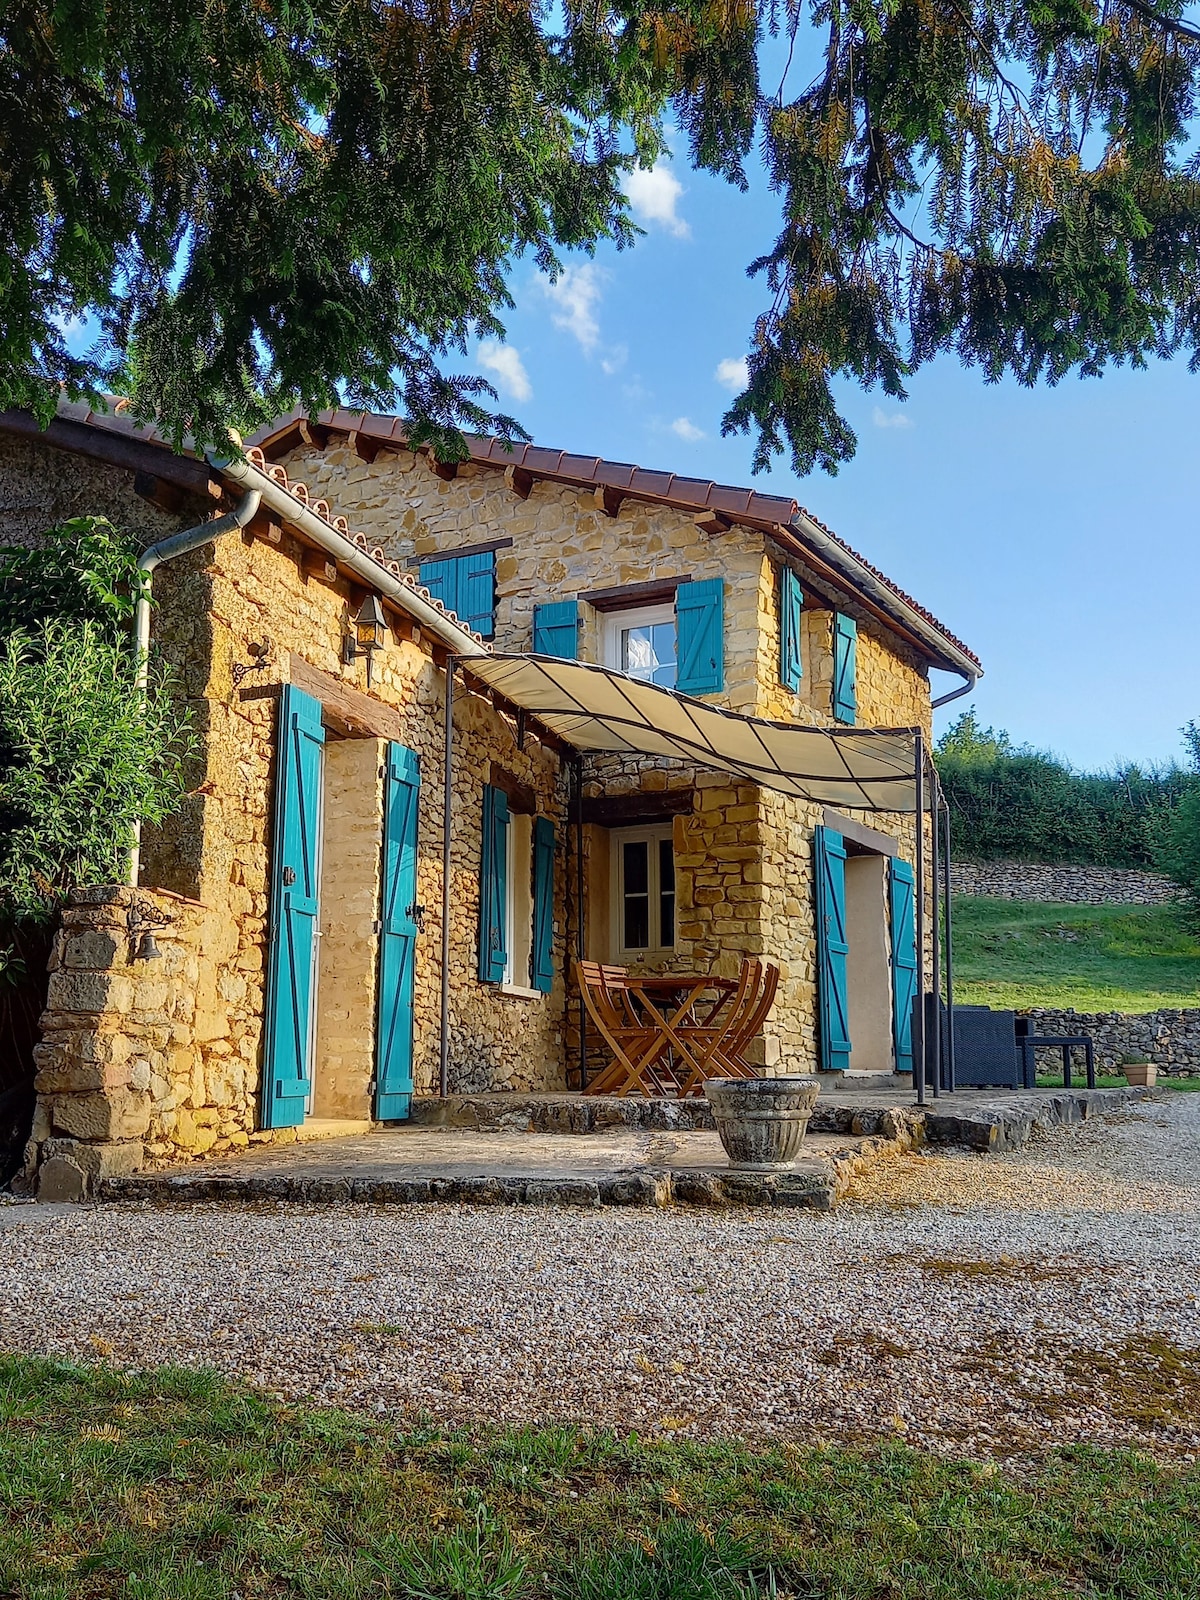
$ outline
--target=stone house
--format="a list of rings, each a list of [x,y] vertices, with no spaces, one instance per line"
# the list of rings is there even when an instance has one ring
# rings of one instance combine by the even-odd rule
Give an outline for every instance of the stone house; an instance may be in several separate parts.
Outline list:
[[[953,673],[972,686],[982,670],[976,657],[935,619],[792,500],[552,450],[475,441],[469,462],[448,466],[406,449],[400,419],[339,411],[284,418],[254,437],[265,457],[325,496],[501,651],[569,656],[631,673],[752,716],[811,726],[932,728],[930,670]],[[886,1071],[910,1066],[907,1022],[913,978],[910,919],[914,818],[875,812],[869,825],[759,786],[732,782],[726,773],[650,757],[589,757],[584,765],[585,955],[646,970],[734,970],[743,955],[763,955],[781,964],[784,982],[760,1049],[763,1066]]]
[[[817,727],[893,726],[930,731],[930,669],[976,678],[978,661],[938,623],[791,501],[554,452],[479,443],[458,467],[409,451],[396,419],[339,412],[281,419],[236,460],[180,456],[122,415],[65,405],[47,431],[20,413],[0,414],[0,542],[26,541],[65,516],[101,512],[165,553],[154,574],[154,639],[191,706],[201,745],[192,791],[179,815],[142,837],[136,885],[80,889],[62,917],[38,1059],[38,1105],[27,1164],[46,1194],[80,1192],[95,1175],[405,1117],[412,1094],[467,1092],[579,1087],[577,1010],[568,976],[574,952],[654,969],[734,970],[748,953],[778,961],[784,982],[759,1050],[766,1069],[904,1070],[914,965],[911,933],[914,818],[875,812],[869,824],[694,764],[635,755],[578,757],[536,719],[465,682],[452,707],[457,756],[445,795],[446,665],[495,652],[537,652],[606,664],[746,715]]]

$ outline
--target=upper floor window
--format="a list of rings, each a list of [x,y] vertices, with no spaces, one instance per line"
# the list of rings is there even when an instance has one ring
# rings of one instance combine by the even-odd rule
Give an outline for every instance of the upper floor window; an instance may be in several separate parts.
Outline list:
[[[857,647],[857,625],[853,619],[841,613],[835,613],[833,619],[834,668],[832,694],[832,714],[837,721],[853,726],[857,719],[857,674],[856,669]]]
[[[419,582],[428,589],[431,595],[456,614],[460,622],[487,639],[493,638],[495,630],[495,549],[424,561],[419,566]]]
[[[670,688],[677,687],[677,631],[674,605],[667,604],[608,614],[606,618],[604,665],[616,668],[637,679]]]

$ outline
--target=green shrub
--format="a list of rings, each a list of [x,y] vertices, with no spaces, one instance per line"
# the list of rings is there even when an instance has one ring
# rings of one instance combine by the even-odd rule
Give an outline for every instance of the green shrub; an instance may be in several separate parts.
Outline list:
[[[95,623],[51,621],[34,631],[12,633],[0,647],[0,921],[49,920],[70,885],[123,882],[136,820],[162,821],[183,796],[181,765],[189,745],[186,722],[173,705],[165,675],[154,669],[145,699],[138,693],[130,642],[109,640]]]
[[[33,1053],[46,992],[46,963],[59,906],[71,885],[125,881],[135,822],[167,817],[183,797],[182,767],[191,745],[186,719],[175,707],[167,674],[152,664],[145,696],[139,690],[131,624],[142,580],[134,541],[103,518],[79,518],[52,529],[35,548],[0,548],[0,1185],[10,1177],[19,1160],[33,1110]]]
[[[937,744],[936,765],[951,811],[954,855],[975,860],[1009,859],[1062,864],[1152,868],[1159,865],[1159,854],[1176,810],[1192,783],[1187,773],[1175,765],[1145,770],[1133,763],[1094,775],[1077,772],[1055,755],[1014,744],[1006,732],[981,727],[973,710],[961,715]]]
[[[1200,923],[1200,725],[1194,719],[1182,730],[1189,749],[1191,772],[1187,789],[1170,819],[1157,854],[1157,864],[1175,880],[1186,892],[1188,906],[1194,919]]]

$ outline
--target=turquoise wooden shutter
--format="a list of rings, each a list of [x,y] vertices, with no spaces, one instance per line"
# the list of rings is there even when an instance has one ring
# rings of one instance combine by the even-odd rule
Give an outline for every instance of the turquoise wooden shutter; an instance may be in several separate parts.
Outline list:
[[[913,868],[907,861],[892,857],[889,863],[889,889],[895,1071],[913,1072],[912,1021],[913,1003],[917,990],[917,970],[915,940],[915,901]]]
[[[849,1030],[847,970],[848,944],[846,927],[845,880],[846,849],[843,837],[833,829],[818,826],[815,830],[815,854],[819,1020],[819,1064],[822,1071],[844,1071],[848,1069],[851,1046]]]
[[[460,621],[489,640],[494,634],[495,587],[495,552],[489,551],[460,558],[454,563],[457,567],[457,602],[454,608]]]
[[[419,583],[429,590],[432,597],[448,609],[457,611],[457,583],[456,562],[452,560],[437,560],[421,563],[418,572]]]
[[[677,689],[695,694],[717,693],[724,689],[724,669],[723,580],[718,578],[682,584],[677,589],[675,604],[677,631]]]
[[[280,695],[276,759],[276,778],[271,875],[271,900],[264,1039],[261,1121],[266,1130],[295,1126],[304,1121],[307,1096],[311,1090],[312,1007],[319,887],[321,761],[324,738],[320,702],[290,685],[284,685]]]
[[[534,608],[533,623],[533,653],[575,660],[578,655],[578,638],[579,606],[576,600],[539,605]]]
[[[780,680],[783,686],[795,692],[799,690],[802,676],[801,641],[801,623],[803,596],[798,575],[788,567],[780,569],[779,615],[780,621]]]
[[[832,712],[836,720],[849,724],[855,724],[857,713],[856,678],[856,654],[857,626],[854,620],[839,613],[834,614],[834,675]]]
[[[417,926],[415,916],[418,829],[419,767],[417,755],[394,741],[389,744],[385,774],[382,906],[379,958],[379,989],[377,1013],[375,1118],[382,1121],[404,1119],[409,1115],[413,1085],[413,1001]]]
[[[482,839],[480,886],[479,977],[483,982],[503,983],[507,964],[506,916],[507,900],[507,836],[509,817],[507,798],[503,791],[486,784],[483,791]]]
[[[531,987],[545,993],[551,992],[553,978],[553,921],[555,832],[553,824],[548,818],[536,817],[533,828],[533,933],[531,967]]]

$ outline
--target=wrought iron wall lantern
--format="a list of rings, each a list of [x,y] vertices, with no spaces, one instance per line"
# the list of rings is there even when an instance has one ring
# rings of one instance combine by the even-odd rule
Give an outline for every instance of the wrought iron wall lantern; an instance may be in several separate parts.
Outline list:
[[[343,645],[343,659],[346,665],[352,665],[361,654],[366,656],[366,684],[371,685],[373,658],[376,652],[385,648],[388,627],[378,596],[368,593],[344,638]]]
[[[271,649],[271,639],[266,637],[259,641],[251,641],[247,646],[247,651],[252,660],[247,663],[237,662],[232,669],[232,681],[235,688],[239,687],[245,677],[251,673],[261,671],[269,664]]]

